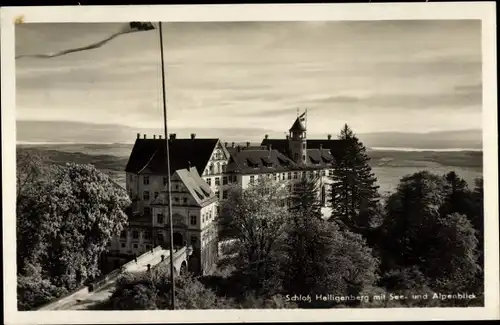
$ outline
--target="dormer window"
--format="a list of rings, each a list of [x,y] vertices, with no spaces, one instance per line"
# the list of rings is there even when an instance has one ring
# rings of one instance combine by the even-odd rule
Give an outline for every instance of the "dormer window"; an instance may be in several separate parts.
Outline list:
[[[309,156],[310,159],[313,164],[319,164],[320,162],[320,161],[316,159],[311,156]]]
[[[262,158],[261,158],[263,165],[268,168],[273,167],[273,163],[268,157],[264,157]]]
[[[259,161],[257,161],[254,159],[250,157],[251,158],[247,158],[247,163],[248,167],[254,168],[258,168],[259,166]]]

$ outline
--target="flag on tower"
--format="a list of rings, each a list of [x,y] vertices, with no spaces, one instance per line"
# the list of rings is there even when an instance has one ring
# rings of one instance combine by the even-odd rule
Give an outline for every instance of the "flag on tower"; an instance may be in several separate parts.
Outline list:
[[[43,54],[32,54],[20,55],[16,56],[16,59],[24,58],[28,57],[39,58],[52,58],[76,52],[84,51],[98,48],[104,45],[113,39],[121,35],[131,33],[143,31],[147,31],[155,29],[155,28],[151,22],[131,22],[123,25],[121,30],[115,33],[104,39],[86,46],[75,48],[68,49],[53,53]]]

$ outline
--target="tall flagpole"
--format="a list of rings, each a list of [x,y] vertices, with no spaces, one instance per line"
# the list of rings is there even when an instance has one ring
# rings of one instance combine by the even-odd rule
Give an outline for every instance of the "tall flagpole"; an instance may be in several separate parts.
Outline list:
[[[305,110],[305,127],[307,131],[307,117],[308,119],[307,112],[307,107]]]
[[[169,236],[170,238],[170,277],[172,289],[171,293],[171,297],[172,301],[171,308],[173,311],[175,308],[175,294],[174,271],[174,263],[173,258],[174,254],[173,245],[173,224],[172,213],[171,190],[171,178],[170,169],[169,146],[169,139],[167,131],[167,120],[166,97],[165,76],[163,43],[162,24],[160,20],[159,25],[160,46],[161,54],[161,65],[162,87],[163,111],[165,140],[166,142],[167,169],[168,205]]]

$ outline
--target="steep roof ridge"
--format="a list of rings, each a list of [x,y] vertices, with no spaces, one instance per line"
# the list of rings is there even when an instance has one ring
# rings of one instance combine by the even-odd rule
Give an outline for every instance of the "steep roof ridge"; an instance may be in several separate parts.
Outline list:
[[[189,169],[185,169],[177,170],[176,172],[180,179],[186,187],[197,203],[201,207],[206,206],[214,197],[215,199],[215,194],[211,190],[209,186],[202,180],[197,171],[196,168],[193,167]],[[211,195],[202,199],[201,199],[196,192],[199,189],[203,189]]]

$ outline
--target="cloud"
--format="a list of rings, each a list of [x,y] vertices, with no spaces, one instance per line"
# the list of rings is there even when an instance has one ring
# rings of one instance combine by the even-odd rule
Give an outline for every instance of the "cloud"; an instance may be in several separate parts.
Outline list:
[[[246,129],[245,134],[253,136],[249,130],[254,128],[282,134],[293,122],[297,108],[310,108],[310,127],[320,132],[330,133],[345,121],[356,125],[358,132],[392,129],[417,130],[477,127],[481,112],[481,45],[481,21],[374,21],[370,22],[328,22],[313,24],[296,22],[200,23],[165,23],[166,94],[170,125],[175,128],[223,129],[229,125],[237,135],[237,128]],[[127,127],[155,127],[162,122],[161,88],[158,40],[154,32],[128,35],[97,50],[77,53],[54,60],[27,60],[17,62],[17,119],[29,120],[77,121],[96,124],[108,121]],[[102,38],[118,28],[120,24],[27,24],[16,29],[16,51],[21,52],[49,52]],[[60,129],[62,137],[68,131]],[[453,118],[445,118],[453,112]]]

